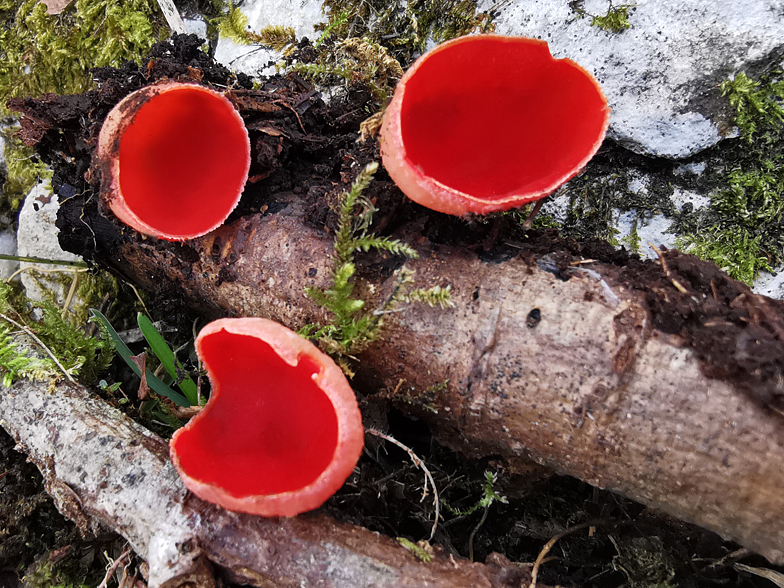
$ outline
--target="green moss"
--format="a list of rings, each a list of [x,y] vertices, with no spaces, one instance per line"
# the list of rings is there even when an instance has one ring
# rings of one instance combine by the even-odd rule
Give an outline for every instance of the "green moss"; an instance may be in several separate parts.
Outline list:
[[[676,247],[691,254],[713,262],[733,278],[751,285],[758,275],[760,270],[772,271],[768,258],[760,251],[761,236],[752,236],[748,231],[741,227],[725,229],[716,226],[708,228],[696,235],[691,233],[679,236],[676,240]]]
[[[589,13],[583,8],[584,0],[572,0],[569,4],[572,11],[581,17],[589,16],[592,18],[591,25],[612,33],[620,33],[628,29],[631,25],[628,20],[630,10],[636,7],[632,4],[625,4],[617,6],[613,6],[611,1],[606,13],[603,15],[593,15]]]
[[[615,7],[610,6],[606,14],[601,16],[593,16],[591,25],[613,33],[620,33],[628,29],[631,25],[628,20],[629,14],[629,10],[634,6],[626,4]]]
[[[424,51],[429,40],[437,43],[475,31],[489,32],[493,29],[489,16],[483,13],[477,14],[475,0],[326,0],[323,6],[329,17],[326,27],[339,39],[351,37],[361,37],[387,46],[401,63],[408,64],[414,55]]]
[[[13,135],[17,127],[10,127],[0,131],[5,141],[4,155],[6,162],[6,177],[2,190],[2,199],[0,199],[0,212],[17,212],[24,198],[38,182],[50,179],[52,174],[48,167],[36,157],[34,149],[25,145],[22,141]]]
[[[51,562],[51,556],[32,566],[28,570],[23,579],[23,585],[29,588],[88,588],[89,585],[69,577],[67,573],[62,570],[58,569],[56,565]]]
[[[398,544],[400,544],[424,563],[430,563],[433,557],[432,553],[417,543],[403,537],[397,537]]]
[[[60,309],[49,302],[31,302],[24,297],[16,286],[4,281],[0,283],[0,336],[0,371],[3,375],[3,384],[7,386],[20,377],[57,380],[64,375],[52,358],[35,348],[36,343],[28,335],[18,332],[18,325],[26,326],[54,355],[70,376],[80,375],[87,381],[94,382],[99,372],[107,368],[113,357],[113,348],[108,339],[96,339],[63,318]],[[41,319],[34,318],[37,313]]]
[[[781,70],[763,78],[763,83],[749,79],[742,71],[733,79],[722,82],[721,87],[722,94],[728,98],[731,105],[735,110],[735,121],[747,143],[753,143],[754,135],[759,129],[763,134],[761,139],[767,143],[771,143],[781,138],[781,126],[784,121],[784,108],[782,104],[784,97],[784,79],[781,79]]]
[[[291,69],[325,86],[347,86],[359,83],[365,85],[373,96],[375,108],[379,109],[386,103],[387,99],[392,93],[397,80],[404,74],[398,61],[392,57],[384,47],[366,39],[348,38],[329,47],[323,46],[315,63],[295,64]]]
[[[629,250],[635,253],[640,253],[640,243],[641,241],[638,232],[638,218],[635,218],[632,222],[632,226],[630,230],[629,234],[621,239],[622,242],[629,246]]]
[[[737,124],[741,132],[741,138],[722,152],[722,156],[727,162],[728,172],[719,178],[720,186],[713,195],[710,208],[687,223],[681,222],[682,235],[676,243],[686,251],[715,262],[732,276],[751,285],[761,270],[768,270],[784,261],[784,154],[784,78],[778,69],[754,82],[742,73],[722,84],[722,90],[735,110]]]
[[[80,93],[93,86],[89,68],[111,65],[116,66],[125,60],[139,59],[151,49],[152,44],[166,36],[168,31],[158,13],[157,4],[154,0],[130,0],[123,2],[114,2],[107,0],[78,0],[60,15],[47,15],[45,5],[36,0],[0,0],[0,18],[6,25],[0,29],[0,114],[7,117],[6,99],[13,97],[36,97],[48,92],[61,94]],[[31,178],[41,174],[40,168],[24,169],[28,158],[19,154],[18,146],[7,144],[6,155],[9,166],[18,166],[10,173],[2,194],[9,206],[20,200],[31,186]]]
[[[229,4],[225,13],[211,21],[212,26],[216,27],[219,34],[239,44],[260,44],[285,53],[292,51],[296,46],[296,38],[294,29],[290,27],[278,26],[267,26],[257,33],[250,30],[247,16],[236,6]]]
[[[102,300],[118,301],[120,294],[120,287],[116,278],[108,272],[104,271],[92,272],[67,270],[43,273],[34,270],[27,271],[40,289],[44,299],[53,306],[61,306],[62,302],[54,292],[68,293],[74,285],[73,300],[69,305],[68,311],[64,315],[71,324],[78,327],[87,323],[90,316],[90,309],[102,306]]]
[[[623,188],[620,184],[623,179],[619,176],[614,175],[606,178],[597,178],[586,176],[568,186],[569,201],[566,217],[563,224],[562,231],[565,235],[579,239],[602,238],[618,246],[617,236],[618,231],[614,226],[618,193],[623,192]]]
[[[414,249],[400,241],[374,235],[369,231],[375,209],[370,201],[362,195],[379,167],[374,161],[361,171],[349,191],[344,193],[340,201],[339,221],[334,246],[332,278],[330,286],[325,288],[309,287],[305,293],[332,314],[332,320],[326,325],[311,324],[301,329],[300,334],[316,339],[325,351],[335,356],[345,372],[352,373],[346,360],[379,337],[385,314],[393,311],[400,303],[416,301],[443,308],[451,306],[449,286],[442,288],[437,286],[429,289],[409,289],[413,279],[413,272],[404,266],[396,271],[397,279],[394,289],[380,308],[372,309],[367,308],[366,301],[360,298],[354,298],[355,272],[354,255],[360,251],[383,251],[407,258],[418,258],[418,253]]]

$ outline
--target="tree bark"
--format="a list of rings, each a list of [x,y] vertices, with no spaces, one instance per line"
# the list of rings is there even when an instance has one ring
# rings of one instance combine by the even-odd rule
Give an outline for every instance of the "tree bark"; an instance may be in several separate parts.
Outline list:
[[[98,525],[105,525],[124,536],[136,552],[149,563],[149,588],[191,585],[200,588],[215,587],[215,566],[235,582],[263,588],[321,587],[396,588],[497,588],[526,585],[530,580],[530,568],[510,564],[503,556],[492,554],[485,565],[446,557],[436,546],[433,560],[426,564],[391,539],[356,526],[338,523],[325,515],[314,513],[287,519],[271,519],[230,512],[200,500],[186,491],[169,459],[167,443],[80,386],[61,384],[51,391],[48,384],[23,381],[0,393],[0,423],[15,438],[17,445],[41,470],[47,490],[60,510],[85,532]]]
[[[597,263],[556,268],[551,258],[527,253],[502,263],[484,263],[472,252],[425,242],[417,244],[421,258],[407,263],[416,273],[416,286],[451,285],[454,309],[442,310],[415,303],[385,317],[383,336],[361,354],[356,382],[399,400],[402,409],[429,420],[436,439],[470,456],[502,456],[511,464],[526,458],[713,530],[777,562],[784,562],[784,419],[759,400],[782,394],[781,364],[776,358],[763,365],[777,376],[753,381],[708,376],[722,373],[721,361],[708,367],[700,343],[656,329],[650,292],[629,286],[616,265]],[[295,201],[283,211],[266,216],[248,216],[182,248],[146,240],[129,241],[121,248],[131,278],[153,291],[166,291],[226,315],[266,317],[295,328],[329,318],[304,292],[306,286],[328,286],[332,238],[304,223]],[[717,282],[732,282],[722,274],[702,279],[702,294],[693,289],[701,277],[656,266],[663,284],[655,289],[660,301],[680,296],[686,305],[737,308],[754,303],[740,323],[765,321],[768,340],[784,342],[781,305],[752,295],[745,286],[733,286],[741,294],[729,301],[716,294]],[[380,307],[395,285],[391,276],[363,289],[369,308]],[[745,330],[728,336],[729,354],[751,336]],[[705,329],[726,327],[727,322],[705,320]]]

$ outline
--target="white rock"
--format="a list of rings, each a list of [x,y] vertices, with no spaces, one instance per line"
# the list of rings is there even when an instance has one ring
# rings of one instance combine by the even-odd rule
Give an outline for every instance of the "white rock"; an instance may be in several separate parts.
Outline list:
[[[649,219],[637,219],[638,212],[630,211],[620,215],[616,227],[619,232],[617,238],[621,240],[630,234],[635,218],[637,222],[637,235],[639,239],[639,256],[644,259],[654,259],[658,257],[650,245],[651,244],[659,248],[663,245],[669,249],[674,247],[676,235],[667,233],[673,221],[660,213]]]
[[[780,300],[784,300],[784,263],[773,270],[776,273],[761,272],[752,289],[757,294],[763,295]]]
[[[15,256],[17,255],[17,245],[16,234],[12,231],[5,230],[0,232],[0,254]],[[0,260],[0,279],[6,279],[12,275],[19,267],[19,261],[4,260]]]
[[[711,202],[711,197],[696,192],[678,188],[674,188],[671,200],[677,209],[681,209],[683,205],[689,203],[693,206],[693,210],[708,207]]]
[[[17,232],[18,256],[35,257],[51,260],[72,261],[79,260],[79,257],[60,248],[57,237],[58,229],[54,226],[59,205],[48,182],[36,185],[27,196],[20,212]],[[41,289],[34,278],[24,271],[21,275],[22,283],[26,290],[28,297],[34,300],[44,299]],[[56,280],[57,274],[52,274],[54,279],[40,280],[41,284],[54,293],[61,304],[64,300],[63,286]],[[20,268],[32,267],[49,272],[54,269],[60,269],[67,273],[70,267],[47,264],[33,264],[22,262]]]
[[[243,4],[240,9],[248,18],[249,30],[256,32],[267,26],[274,25],[293,27],[297,39],[307,37],[314,41],[320,34],[313,27],[317,24],[327,22],[327,16],[322,12],[321,0],[251,0]],[[251,45],[241,45],[222,37],[218,41],[215,54],[216,60],[233,70],[251,75],[268,75],[275,72],[274,67],[270,67],[270,63],[274,63],[280,60],[281,54],[276,51]]]
[[[497,4],[496,33],[540,38],[548,41],[553,56],[573,59],[597,77],[612,108],[609,136],[637,153],[674,158],[684,158],[715,144],[722,138],[718,128],[717,84],[735,73],[751,68],[758,72],[762,63],[773,60],[784,47],[784,19],[781,15],[781,3],[762,0],[689,0],[637,0],[629,13],[630,28],[620,33],[607,32],[591,24],[591,16],[580,18],[564,0],[517,0],[505,3],[480,0],[478,10],[488,10]],[[604,0],[586,0],[583,6],[588,14],[605,15],[611,4]]]
[[[187,34],[194,34],[198,35],[202,39],[206,39],[207,31],[207,24],[204,19],[200,18],[183,18],[183,23]]]

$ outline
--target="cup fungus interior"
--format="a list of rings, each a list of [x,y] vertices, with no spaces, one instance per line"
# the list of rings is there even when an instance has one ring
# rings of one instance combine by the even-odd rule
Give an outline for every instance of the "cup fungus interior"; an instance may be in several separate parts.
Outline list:
[[[181,429],[176,439],[181,470],[202,484],[215,485],[234,497],[271,495],[298,490],[314,482],[332,461],[338,442],[338,422],[334,407],[325,393],[311,378],[320,368],[310,359],[301,353],[297,366],[290,366],[265,342],[255,337],[219,330],[201,340],[201,356],[209,367],[213,390],[210,403],[199,416],[198,427]]]
[[[249,148],[247,132],[230,102],[220,96],[196,87],[184,86],[155,95],[142,105],[121,138],[119,150],[119,186],[127,207],[142,221],[160,233],[175,236],[204,234],[222,222],[234,208],[247,178],[249,162]]]
[[[423,57],[406,84],[401,111],[401,133],[407,159],[424,174],[449,187],[486,201],[501,200],[510,195],[548,191],[572,175],[596,149],[604,133],[607,114],[606,100],[590,74],[570,60],[552,58],[545,42],[532,39],[489,36],[477,36],[458,40]]]

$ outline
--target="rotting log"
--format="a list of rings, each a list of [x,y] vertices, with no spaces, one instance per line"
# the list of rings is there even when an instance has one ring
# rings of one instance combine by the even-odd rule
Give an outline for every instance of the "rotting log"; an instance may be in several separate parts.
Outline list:
[[[149,565],[148,585],[152,588],[187,585],[202,588],[216,586],[214,574],[219,571],[233,581],[261,588],[317,587],[416,588],[498,588],[526,585],[530,580],[530,568],[510,564],[502,555],[492,554],[485,565],[447,557],[436,546],[433,560],[425,564],[393,540],[353,525],[337,523],[329,517],[315,513],[287,519],[271,519],[230,512],[200,500],[187,492],[169,460],[167,443],[80,386],[63,384],[50,391],[48,384],[23,381],[0,391],[0,423],[42,472],[46,489],[61,512],[76,522],[84,532],[102,524],[120,533]]]
[[[755,296],[714,268],[708,277],[674,267],[679,258],[670,256],[671,269],[656,266],[663,280],[654,297],[642,287],[631,288],[617,265],[594,263],[557,268],[548,256],[520,255],[502,263],[484,263],[471,251],[419,241],[420,259],[407,263],[416,273],[416,286],[451,285],[455,309],[439,310],[416,304],[386,316],[383,336],[360,355],[358,382],[400,402],[401,409],[427,419],[437,440],[470,456],[499,456],[511,463],[529,459],[710,529],[782,564],[784,557],[784,417],[766,404],[782,398],[781,362],[775,358],[750,371],[747,380],[714,360],[709,366],[704,345],[660,330],[652,320],[654,307],[681,296],[683,303],[699,309],[737,311],[734,321],[703,319],[702,329],[727,329],[727,357],[784,342],[782,304]],[[329,285],[331,237],[303,222],[295,199],[276,214],[248,216],[184,247],[133,238],[120,247],[130,277],[143,286],[217,309],[218,314],[268,317],[296,329],[310,322],[326,320],[325,312],[304,295],[305,287]],[[370,308],[379,306],[394,286],[394,275],[363,291]]]

